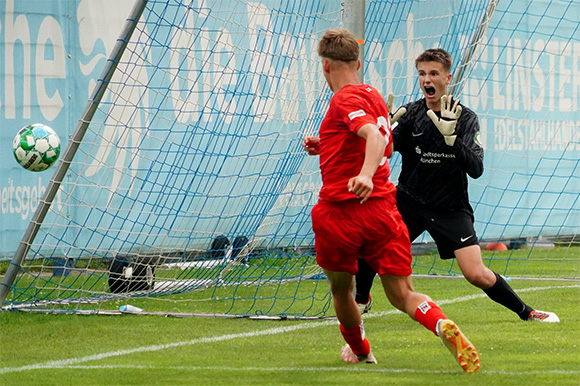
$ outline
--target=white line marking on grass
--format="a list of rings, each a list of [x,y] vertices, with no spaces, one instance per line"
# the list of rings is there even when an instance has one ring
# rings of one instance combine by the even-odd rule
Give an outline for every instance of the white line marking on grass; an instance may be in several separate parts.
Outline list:
[[[343,367],[243,367],[218,366],[165,366],[161,367],[146,365],[98,365],[94,366],[86,365],[74,365],[70,366],[63,366],[59,368],[90,370],[115,369],[134,369],[153,370],[160,369],[165,370],[188,371],[234,371],[245,372],[249,371],[278,372],[286,373],[291,372],[342,372],[351,373],[362,372],[366,373],[370,372],[377,373],[409,373],[432,374],[457,374],[459,370],[445,370],[397,369],[392,369],[378,368],[374,366],[356,366],[346,365]],[[541,370],[519,371],[485,370],[485,374],[510,375],[528,375],[545,374],[580,375],[580,370]]]
[[[482,298],[487,298],[487,294],[483,293],[471,295],[456,298],[452,299],[440,300],[433,300],[437,305],[441,305],[450,304],[472,300]],[[576,284],[576,285],[556,286],[532,287],[528,288],[520,288],[516,289],[518,293],[538,291],[557,289],[576,288],[580,288],[580,284]],[[382,316],[393,313],[391,310],[387,312],[372,313],[363,315],[363,317],[369,318],[371,317]],[[395,310],[393,312],[399,312],[401,311]]]
[[[153,352],[178,347],[194,345],[202,343],[211,343],[242,338],[271,335],[294,331],[309,328],[337,324],[335,320],[330,321],[316,322],[311,322],[290,326],[274,328],[263,330],[244,333],[222,335],[222,336],[198,338],[193,340],[142,347],[124,350],[120,350],[76,358],[52,361],[31,365],[19,367],[14,367],[0,368],[0,374],[40,369],[59,368],[73,365],[79,363],[100,360],[108,358],[135,354],[145,352]]]
[[[141,347],[130,349],[112,351],[83,357],[58,360],[18,367],[8,367],[0,368],[0,374],[4,374],[42,369],[50,369],[70,367],[76,364],[93,361],[145,352],[153,352],[178,347],[188,346],[203,343],[211,343],[243,338],[273,335],[310,328],[333,325],[337,324],[336,320],[327,320],[318,322],[307,322],[290,326],[273,328],[262,330],[236,334],[229,334],[220,336],[199,338],[186,341]],[[472,300],[488,296],[484,294],[478,294],[445,300],[439,300],[435,302],[440,305]],[[580,288],[580,285],[535,287],[531,288],[518,289],[518,292],[529,292],[533,291],[570,288]],[[400,313],[397,309],[383,312],[369,314],[365,314],[366,318],[376,317]],[[399,370],[387,370],[376,369],[383,371],[394,372]],[[405,372],[410,371],[419,372],[414,370],[400,370]],[[320,371],[325,368],[321,368],[317,370]],[[267,368],[262,369],[267,371]]]

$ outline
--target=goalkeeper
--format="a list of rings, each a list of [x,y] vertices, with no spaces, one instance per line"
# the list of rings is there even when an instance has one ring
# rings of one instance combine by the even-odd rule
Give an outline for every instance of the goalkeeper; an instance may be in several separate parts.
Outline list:
[[[476,114],[447,95],[447,86],[451,80],[451,56],[444,49],[427,49],[415,60],[419,82],[424,98],[401,107],[392,118],[394,149],[400,153],[402,158],[402,167],[398,182],[396,198],[398,208],[408,229],[412,241],[427,230],[436,243],[441,259],[455,258],[465,278],[473,285],[481,289],[493,300],[514,312],[523,320],[550,322],[559,322],[558,316],[554,313],[535,310],[522,301],[502,277],[485,266],[482,261],[481,252],[475,230],[473,210],[469,202],[467,175],[475,179],[483,174],[483,149],[479,141],[479,126]],[[359,270],[356,276],[356,300],[361,313],[367,312],[371,305],[370,291],[375,273],[364,260],[359,259]],[[391,110],[393,98],[391,93],[387,101]]]

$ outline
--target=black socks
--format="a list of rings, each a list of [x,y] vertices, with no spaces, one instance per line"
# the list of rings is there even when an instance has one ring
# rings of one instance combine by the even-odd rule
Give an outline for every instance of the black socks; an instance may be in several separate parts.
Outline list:
[[[533,310],[532,308],[523,302],[504,279],[498,274],[494,272],[496,279],[496,283],[491,287],[483,290],[492,300],[500,304],[514,312],[523,320],[527,320],[529,315]]]
[[[355,293],[355,301],[360,304],[365,304],[368,302],[373,281],[376,274],[372,268],[368,265],[364,259],[359,258],[358,263],[358,273],[356,274]]]

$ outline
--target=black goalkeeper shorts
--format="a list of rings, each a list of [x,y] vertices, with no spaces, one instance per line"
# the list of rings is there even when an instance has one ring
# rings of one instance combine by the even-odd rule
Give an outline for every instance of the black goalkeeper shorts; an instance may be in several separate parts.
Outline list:
[[[407,195],[403,193],[397,192],[397,206],[409,231],[411,241],[413,241],[425,231],[429,233],[435,242],[441,258],[446,259],[455,258],[454,251],[472,245],[478,245],[479,243],[474,227],[474,218],[472,214],[462,210],[451,212],[434,211],[423,208]]]

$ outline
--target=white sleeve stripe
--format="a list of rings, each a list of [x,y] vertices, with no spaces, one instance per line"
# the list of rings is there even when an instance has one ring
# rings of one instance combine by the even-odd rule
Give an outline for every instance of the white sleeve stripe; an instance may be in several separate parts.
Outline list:
[[[361,109],[362,110],[359,110],[349,113],[348,116],[350,119],[351,120],[355,119],[355,118],[364,116],[366,115],[365,111]]]

